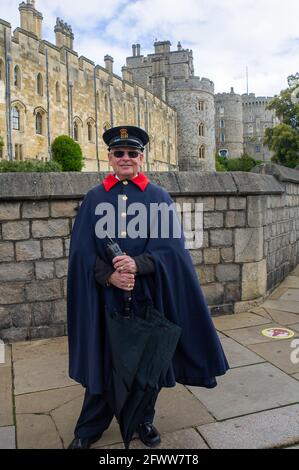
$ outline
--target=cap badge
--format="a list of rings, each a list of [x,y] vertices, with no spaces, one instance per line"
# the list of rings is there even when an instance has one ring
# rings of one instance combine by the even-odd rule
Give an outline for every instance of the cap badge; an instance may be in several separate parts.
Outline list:
[[[123,128],[121,129],[120,130],[120,135],[121,139],[127,139],[129,137],[127,129]]]

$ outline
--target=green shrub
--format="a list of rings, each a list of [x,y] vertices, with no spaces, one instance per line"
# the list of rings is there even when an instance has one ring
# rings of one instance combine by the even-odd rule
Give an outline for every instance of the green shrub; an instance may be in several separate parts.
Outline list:
[[[65,135],[61,135],[54,140],[51,147],[52,155],[53,160],[61,165],[63,171],[81,171],[84,165],[84,158],[81,150],[80,145],[71,138]]]
[[[236,158],[232,159],[218,156],[216,158],[216,171],[227,171],[231,172],[236,171],[250,172],[252,168],[262,163],[262,161],[256,160],[248,154],[243,154],[240,158]]]
[[[0,162],[0,173],[7,172],[61,172],[62,170],[61,166],[57,162],[49,161],[51,162],[29,161],[31,160],[25,161],[10,161],[4,160]]]

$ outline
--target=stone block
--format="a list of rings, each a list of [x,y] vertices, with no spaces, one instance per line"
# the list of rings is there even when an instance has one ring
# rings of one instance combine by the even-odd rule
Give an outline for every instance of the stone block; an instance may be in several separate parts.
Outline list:
[[[227,197],[223,197],[219,196],[221,197],[215,197],[215,210],[218,211],[223,211],[227,210],[228,200],[228,198]]]
[[[55,279],[55,280],[33,282],[29,285],[25,285],[26,296],[29,302],[37,301],[44,301],[55,300],[61,298],[62,296],[60,281]]]
[[[29,328],[25,327],[20,328],[20,327],[16,328],[12,328],[0,330],[0,338],[4,341],[11,343],[23,341],[25,341],[29,339]]]
[[[266,224],[267,205],[267,198],[264,196],[248,196],[248,207],[247,211],[248,219],[248,225],[251,227],[260,227]]]
[[[216,228],[223,227],[224,223],[224,219],[223,214],[222,212],[209,212],[204,214],[204,229],[212,228]]]
[[[76,209],[78,204],[77,201],[54,201],[56,202],[51,202],[51,217],[55,218],[60,217],[75,217],[77,214]]]
[[[29,239],[30,234],[29,229],[29,222],[27,221],[20,221],[16,222],[11,222],[3,223],[2,226],[2,236],[3,240],[24,240]]]
[[[202,250],[190,250],[190,253],[194,266],[200,265],[202,263],[203,259]]]
[[[56,239],[44,240],[42,242],[44,258],[59,258],[63,256],[63,244],[62,239],[58,238],[54,238]]]
[[[25,201],[22,206],[22,218],[25,219],[35,219],[48,218],[49,216],[49,205],[48,201],[39,201],[33,202],[29,201]]]
[[[222,284],[216,283],[206,285],[202,286],[202,289],[206,299],[206,300],[209,306],[210,305],[222,304],[224,300],[224,287]]]
[[[251,300],[259,297],[265,295],[266,291],[267,279],[267,269],[266,260],[262,260],[262,261],[254,263],[245,263],[242,267],[242,300]]]
[[[215,267],[213,266],[197,266],[196,269],[199,279],[200,283],[203,284],[207,284],[215,281]]]
[[[246,215],[245,211],[227,211],[225,215],[225,226],[228,227],[244,227],[246,224]]]
[[[229,283],[225,284],[225,291],[224,300],[225,302],[229,302],[234,301],[232,302],[239,301],[241,298],[241,288],[239,283]]]
[[[16,244],[16,260],[18,261],[22,261],[35,260],[41,258],[41,250],[40,241],[34,240],[28,240],[30,241],[18,242]]]
[[[30,326],[29,333],[30,340],[49,338],[56,338],[60,337],[65,336],[65,329],[63,324],[59,325],[60,324],[56,325],[31,327]]]
[[[61,300],[53,302],[53,323],[66,323],[66,300],[62,299],[64,300]]]
[[[239,197],[241,198],[235,197],[229,197],[229,209],[234,210],[242,210],[246,209],[246,197]]]
[[[221,265],[216,266],[216,276],[217,280],[221,282],[234,281],[239,281],[240,279],[240,266],[235,264],[227,264],[223,265],[219,264]]]
[[[235,261],[244,263],[254,261],[259,261],[263,259],[263,227],[257,228],[237,228],[235,232]]]
[[[64,239],[64,250],[65,250],[64,254],[67,258],[69,256],[70,240],[70,238],[66,238],[68,239]]]
[[[14,244],[11,242],[2,242],[4,243],[0,243],[0,263],[14,261]]]
[[[210,244],[212,247],[217,246],[232,246],[233,242],[233,233],[231,229],[224,229],[220,230],[211,230],[210,233]]]
[[[52,302],[36,302],[32,304],[32,326],[39,326],[48,325],[52,323],[53,315],[53,306]]]
[[[29,281],[33,279],[34,272],[32,263],[27,263],[6,263],[0,265],[0,282],[19,281]]]
[[[20,305],[16,305],[8,307],[7,308],[10,312],[13,327],[27,327],[31,325],[31,305],[29,304],[18,304]]]
[[[69,219],[50,219],[48,220],[37,220],[32,222],[32,234],[34,238],[40,238],[53,237],[66,236],[70,234]]]
[[[1,221],[10,220],[15,220],[20,218],[20,203],[18,202],[0,202],[0,219]]]
[[[55,270],[56,276],[57,278],[61,278],[67,275],[68,265],[68,259],[60,259],[55,261]]]
[[[226,263],[232,263],[234,260],[234,249],[231,247],[227,247],[229,248],[221,248],[221,262]]]
[[[6,329],[11,327],[11,317],[9,309],[6,307],[0,307],[0,330],[2,329]]]
[[[202,203],[204,212],[210,211],[214,211],[215,209],[215,201],[214,197],[209,197],[199,196],[201,197],[196,197],[195,200],[196,203]]]
[[[0,283],[0,295],[1,303],[5,305],[6,304],[11,304],[20,303],[25,301],[25,296],[24,283]]]
[[[54,277],[54,262],[50,261],[41,261],[35,263],[35,267],[36,279],[38,280],[42,280],[53,279]]]
[[[204,249],[204,263],[207,264],[216,264],[220,263],[220,249],[218,248],[208,248]]]

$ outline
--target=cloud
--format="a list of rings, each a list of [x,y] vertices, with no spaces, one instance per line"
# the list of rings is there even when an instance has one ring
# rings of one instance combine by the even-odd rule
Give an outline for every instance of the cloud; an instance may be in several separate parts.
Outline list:
[[[71,0],[37,0],[36,6],[44,15],[44,38],[54,43],[53,29],[58,16],[71,25],[75,36],[75,49],[80,55],[84,55],[103,66],[103,56],[108,53],[114,57],[116,73],[120,74],[120,70],[127,56],[131,55],[131,44],[139,42],[143,54],[153,53],[153,44],[154,40],[171,40],[174,49],[180,40],[183,47],[193,49],[195,74],[199,76],[206,76],[214,81],[217,92],[228,91],[232,85],[238,93],[246,92],[246,66],[248,66],[250,91],[260,95],[273,95],[287,86],[286,77],[299,69],[298,26],[299,3],[292,0],[264,0],[254,3],[249,0],[85,0],[84,4]],[[18,1],[0,0],[0,16],[13,24],[13,28],[19,25]]]

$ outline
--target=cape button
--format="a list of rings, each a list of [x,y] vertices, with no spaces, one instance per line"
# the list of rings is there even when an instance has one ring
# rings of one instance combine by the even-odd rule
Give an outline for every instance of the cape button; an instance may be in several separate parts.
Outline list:
[[[127,233],[125,232],[127,231],[123,231],[122,233],[121,231],[121,236],[124,237],[125,237]]]
[[[128,197],[124,195],[123,197],[122,195],[122,200],[127,200],[128,198]]]
[[[126,180],[124,180],[123,183],[124,185],[128,185],[128,181]]]
[[[126,213],[124,211],[122,214],[121,212],[121,217],[125,218],[126,217]]]

